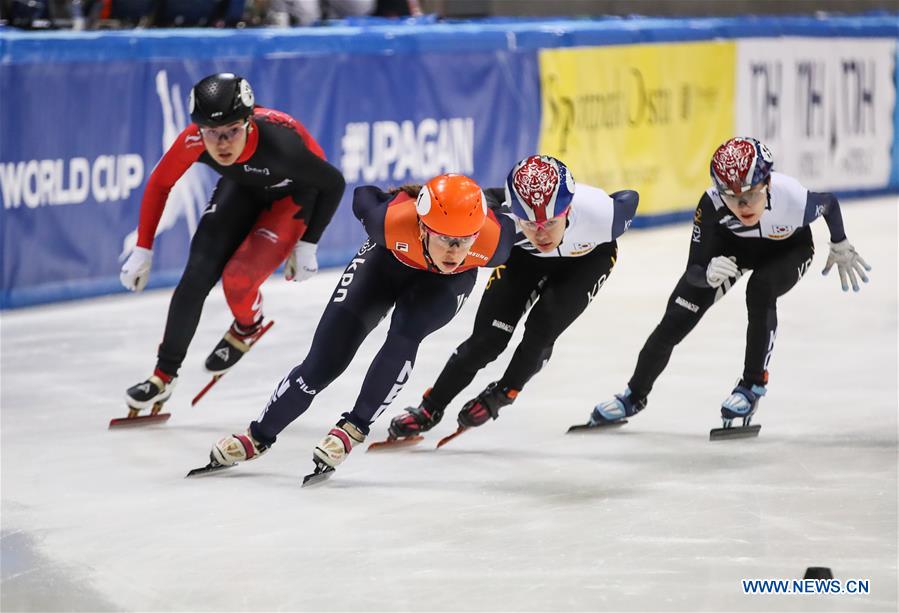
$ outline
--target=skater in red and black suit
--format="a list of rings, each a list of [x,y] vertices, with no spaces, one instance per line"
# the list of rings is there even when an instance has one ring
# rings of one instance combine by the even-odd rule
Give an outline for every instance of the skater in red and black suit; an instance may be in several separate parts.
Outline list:
[[[123,266],[120,277],[125,288],[140,292],[147,283],[151,266],[154,236],[170,190],[191,165],[199,161],[222,175],[194,233],[184,273],[173,295],[154,374],[126,391],[126,401],[133,413],[167,400],[196,329],[207,294],[220,278],[235,322],[207,359],[206,368],[214,374],[223,374],[237,362],[264,330],[260,286],[287,257],[286,277],[301,281],[317,272],[316,246],[344,194],[345,181],[339,170],[327,162],[321,148],[301,124],[287,114],[255,105],[253,92],[247,80],[228,72],[205,77],[191,89],[189,105],[192,122],[164,155],[149,178],[141,205],[137,245]]]
[[[281,431],[307,410],[315,397],[345,370],[365,338],[393,308],[387,338],[368,369],[356,401],[313,451],[317,474],[330,473],[368,433],[371,424],[388,407],[410,375],[422,339],[449,323],[460,309],[475,284],[478,267],[496,267],[507,260],[515,238],[514,221],[499,210],[499,201],[488,207],[486,195],[474,181],[462,175],[450,174],[433,178],[423,186],[409,186],[385,192],[371,185],[354,190],[353,212],[364,224],[369,237],[345,270],[318,325],[307,357],[280,382],[259,419],[251,423],[247,433],[224,437],[216,443],[211,452],[212,468],[252,459],[268,449]]]

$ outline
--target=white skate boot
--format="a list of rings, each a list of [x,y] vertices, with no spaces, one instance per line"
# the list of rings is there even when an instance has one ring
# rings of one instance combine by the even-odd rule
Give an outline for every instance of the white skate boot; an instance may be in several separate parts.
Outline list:
[[[210,460],[224,466],[230,466],[240,462],[256,459],[267,451],[270,447],[260,443],[253,438],[249,430],[244,434],[234,434],[221,438],[213,447],[210,453]]]
[[[304,477],[303,486],[312,485],[329,478],[337,466],[344,461],[354,446],[363,443],[366,437],[357,427],[345,419],[341,419],[317,445],[313,454],[313,460],[315,464],[314,472]]]
[[[758,436],[761,426],[757,424],[750,425],[751,420],[757,409],[760,398],[766,394],[766,386],[754,384],[750,386],[744,384],[741,380],[721,405],[722,428],[712,429],[710,433],[710,440],[716,440],[753,437]],[[736,426],[732,424],[735,419],[742,419],[742,426]]]

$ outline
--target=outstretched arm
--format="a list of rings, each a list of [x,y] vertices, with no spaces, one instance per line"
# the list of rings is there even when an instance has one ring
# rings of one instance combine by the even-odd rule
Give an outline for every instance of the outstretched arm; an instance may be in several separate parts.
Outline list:
[[[823,193],[809,192],[807,196],[805,213],[803,225],[808,225],[818,217],[823,215],[829,230],[831,243],[838,243],[846,239],[846,237],[839,203],[835,195],[831,193]]]
[[[137,246],[146,249],[152,249],[156,231],[170,191],[179,179],[202,154],[205,150],[200,134],[195,125],[191,123],[178,137],[153,170],[147,182],[141,203],[138,231]]]
[[[822,274],[827,275],[835,263],[837,267],[843,291],[848,291],[850,284],[854,292],[860,291],[859,278],[866,284],[869,280],[866,273],[872,269],[857,252],[846,236],[839,203],[836,197],[830,193],[809,192],[807,200],[804,223],[809,224],[819,216],[823,216],[828,227],[830,235],[830,250]]]
[[[151,269],[155,234],[164,210],[169,193],[178,180],[200,156],[205,149],[198,131],[195,125],[190,124],[178,137],[153,170],[148,180],[142,199],[138,225],[136,245],[123,265],[120,272],[120,280],[124,287],[132,291],[142,291],[148,282]]]

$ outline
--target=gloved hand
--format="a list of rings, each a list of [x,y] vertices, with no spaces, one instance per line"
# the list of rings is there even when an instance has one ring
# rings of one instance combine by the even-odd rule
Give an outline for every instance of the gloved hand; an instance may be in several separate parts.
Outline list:
[[[711,287],[716,288],[720,286],[727,278],[736,277],[739,273],[739,268],[734,258],[725,256],[717,256],[709,262],[706,273],[706,280]]]
[[[286,263],[284,271],[285,277],[288,281],[293,281],[300,282],[309,279],[317,273],[318,269],[318,265],[316,255],[317,245],[299,240],[294,247]]]
[[[865,284],[869,280],[865,272],[872,269],[855,250],[855,248],[845,239],[838,243],[830,243],[830,251],[822,274],[827,275],[834,264],[837,266],[843,291],[848,291],[847,277],[852,286],[853,291],[859,291],[858,276]]]
[[[152,261],[153,250],[140,247],[135,247],[121,268],[120,279],[124,287],[132,291],[142,291],[148,282]]]

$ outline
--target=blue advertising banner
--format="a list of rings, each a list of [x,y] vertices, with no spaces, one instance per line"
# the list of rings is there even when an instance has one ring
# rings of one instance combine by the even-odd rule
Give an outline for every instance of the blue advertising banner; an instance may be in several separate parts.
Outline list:
[[[893,142],[891,155],[892,161],[892,166],[890,182],[890,186],[899,186],[899,43],[897,47],[894,69],[894,77],[893,81],[896,88],[896,98],[897,102],[894,107],[893,134]]]
[[[500,185],[516,158],[534,149],[539,118],[538,87],[535,54],[502,52],[491,54],[477,53],[389,55],[343,55],[327,58],[265,62],[266,73],[259,99],[292,113],[310,128],[333,164],[342,170],[348,186],[344,202],[322,240],[321,249],[325,258],[336,258],[341,265],[363,239],[362,227],[352,215],[348,202],[354,188],[365,183],[386,186],[423,182],[443,172],[465,173],[485,185]]]
[[[442,171],[466,172],[487,187],[500,185],[513,161],[537,150],[541,100],[537,56],[541,48],[780,36],[899,37],[899,21],[894,13],[854,17],[805,18],[801,17],[705,19],[487,20],[471,24],[373,25],[273,30],[157,30],[106,32],[0,32],[0,275],[0,309],[122,291],[117,277],[121,259],[133,245],[143,189],[155,163],[188,122],[186,100],[191,84],[216,71],[235,71],[251,81],[259,103],[287,112],[303,123],[348,180],[346,196],[320,244],[320,265],[342,265],[363,239],[362,228],[353,217],[348,203],[355,186],[369,183],[386,186],[421,182]],[[208,168],[196,166],[183,177],[172,192],[159,227],[150,286],[169,286],[179,279],[197,221],[217,178]],[[899,189],[899,146],[893,146],[890,184],[864,188],[861,194]]]
[[[0,193],[3,203],[3,307],[10,307],[119,290],[117,276],[121,259],[134,246],[142,189],[157,160],[189,121],[186,100],[191,85],[211,72],[237,72],[252,82],[258,103],[290,113],[303,123],[323,147],[329,160],[343,171],[348,183],[345,198],[320,244],[320,265],[343,265],[365,236],[349,205],[353,189],[361,184],[394,185],[423,182],[436,174],[453,171],[468,174],[487,185],[499,185],[514,160],[535,148],[539,112],[535,57],[531,52],[506,52],[496,54],[364,55],[340,54],[310,57],[207,61],[157,60],[95,63],[83,62],[10,65],[3,68],[3,80],[23,94],[4,100],[3,115],[17,120],[5,124],[0,147]],[[150,286],[167,285],[177,280],[186,258],[190,239],[218,175],[197,164],[179,182],[171,193],[158,230]]]

